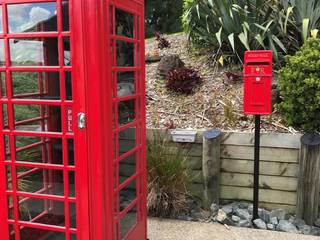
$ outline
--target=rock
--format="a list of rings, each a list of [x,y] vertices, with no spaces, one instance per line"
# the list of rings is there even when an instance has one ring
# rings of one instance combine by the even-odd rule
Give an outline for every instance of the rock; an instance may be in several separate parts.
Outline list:
[[[277,217],[274,217],[270,218],[270,222],[269,220],[270,224],[276,225],[274,226],[278,225],[279,222],[278,221]]]
[[[220,209],[218,212],[217,216],[216,217],[216,221],[220,222],[221,223],[222,223],[226,220],[227,216],[227,215],[224,211]]]
[[[180,215],[176,218],[179,220],[186,221],[194,221],[194,220],[191,216],[185,215]]]
[[[320,227],[320,218],[318,219],[314,222],[314,224],[316,227]]]
[[[248,207],[248,210],[249,214],[253,215],[253,206],[251,203]]]
[[[270,221],[270,212],[264,209],[259,209],[258,212],[258,214],[261,220],[262,219],[265,223],[269,223]]]
[[[159,63],[158,67],[158,71],[159,75],[165,78],[167,76],[168,72],[174,69],[180,68],[184,67],[184,64],[180,58],[179,55],[175,54],[171,55],[167,55],[163,56]]]
[[[240,220],[238,224],[237,225],[238,227],[251,228],[252,226],[252,225],[251,221],[245,220]]]
[[[311,226],[306,225],[302,225],[298,227],[298,229],[302,234],[309,235],[311,234]]]
[[[234,215],[233,214],[231,218],[233,222],[240,222],[241,218],[240,220],[240,217]]]
[[[148,63],[152,63],[161,61],[162,57],[158,55],[151,55],[147,54],[145,57],[145,62]]]
[[[233,207],[230,203],[229,205],[226,205],[222,207],[222,210],[228,215],[233,213]]]
[[[267,225],[267,229],[270,230],[274,231],[275,229],[275,225],[268,223]]]
[[[270,214],[270,218],[275,217],[277,217],[278,220],[287,220],[289,219],[289,215],[287,210],[283,209],[274,209],[276,210],[272,210]]]
[[[211,212],[210,211],[202,210],[198,211],[196,210],[192,210],[190,216],[195,219],[200,220],[205,220],[210,218],[211,214]]]
[[[293,218],[291,221],[291,223],[297,227],[301,226],[306,225],[305,221],[301,219],[297,218]]]
[[[280,220],[280,221],[276,229],[279,231],[281,231],[289,233],[293,233],[297,234],[298,232],[297,228],[290,222],[287,220]]]
[[[236,213],[234,214],[244,220],[246,220],[250,222],[252,218],[253,217],[249,214],[248,210],[244,209],[239,209],[241,208],[237,209],[236,209],[234,213]]]
[[[238,204],[239,208],[243,209],[247,209],[249,207],[249,203],[242,202]]]
[[[316,236],[320,236],[320,228],[312,226],[311,227],[310,235]]]
[[[253,222],[255,226],[259,229],[267,230],[267,226],[265,222],[261,219],[255,219]]]
[[[218,205],[214,203],[212,204],[211,204],[210,208],[212,215],[212,216],[216,216],[218,213],[219,209],[219,205]]]

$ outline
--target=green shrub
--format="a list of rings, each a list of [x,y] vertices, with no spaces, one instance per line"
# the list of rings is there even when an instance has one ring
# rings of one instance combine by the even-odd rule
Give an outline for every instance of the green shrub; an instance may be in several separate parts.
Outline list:
[[[287,122],[291,125],[302,128],[307,131],[320,131],[320,39],[309,39],[306,43],[294,56],[287,57],[287,65],[280,71],[279,80],[280,91],[283,101],[279,106],[279,108],[283,113]]]
[[[151,215],[159,217],[171,217],[176,216],[187,209],[187,204],[188,192],[187,188],[191,180],[189,167],[187,168],[185,151],[180,147],[174,148],[170,142],[159,134],[155,132],[153,134],[153,140],[148,140],[147,150],[148,172],[148,193],[147,204],[149,212]]]
[[[311,29],[320,28],[320,1],[314,0],[280,0],[276,1],[270,0],[185,0],[182,21],[185,32],[189,34],[190,38],[195,45],[213,49],[217,55],[229,56],[240,63],[245,50],[271,49],[273,51],[275,60],[280,63],[284,55],[297,51],[310,34]]]

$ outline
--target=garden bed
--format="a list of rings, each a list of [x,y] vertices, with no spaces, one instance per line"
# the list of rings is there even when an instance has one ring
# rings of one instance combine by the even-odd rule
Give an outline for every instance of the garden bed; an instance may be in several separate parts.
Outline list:
[[[243,87],[242,80],[234,81],[228,79],[225,72],[231,70],[218,67],[212,60],[213,53],[204,53],[193,51],[188,44],[188,37],[182,33],[167,36],[172,47],[161,50],[158,49],[157,42],[153,39],[146,40],[146,52],[149,53],[156,50],[160,56],[171,54],[178,54],[187,67],[191,67],[197,70],[203,79],[203,84],[196,90],[194,94],[188,95],[177,94],[166,90],[165,85],[165,81],[159,77],[157,72],[158,62],[148,63],[146,67],[147,85],[147,127],[152,128],[181,128],[185,129],[190,128],[194,129],[213,128],[218,128],[224,130],[233,131],[252,132],[254,128],[253,116],[245,116],[242,109]],[[291,127],[287,126],[278,112],[275,110],[271,116],[262,117],[262,132],[269,132],[296,133],[297,131]],[[239,67],[231,71],[241,73],[242,69]]]

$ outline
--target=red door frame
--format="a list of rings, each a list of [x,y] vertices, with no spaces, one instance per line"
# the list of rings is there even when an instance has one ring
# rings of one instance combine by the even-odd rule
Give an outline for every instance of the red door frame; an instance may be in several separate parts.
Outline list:
[[[113,138],[108,136],[113,136],[113,116],[115,109],[113,106],[113,95],[112,90],[114,86],[112,82],[112,68],[117,69],[117,67],[112,67],[111,52],[111,36],[109,32],[110,28],[110,10],[109,6],[112,5],[139,16],[140,22],[136,26],[139,30],[139,37],[136,43],[140,45],[139,60],[140,65],[135,68],[140,70],[140,77],[139,82],[140,88],[138,109],[141,120],[141,153],[140,157],[141,171],[141,180],[140,217],[139,222],[135,229],[128,234],[126,239],[131,240],[145,240],[147,237],[146,214],[146,144],[145,94],[144,29],[144,5],[143,0],[81,0],[82,10],[80,15],[78,10],[74,11],[74,15],[78,15],[75,21],[80,22],[82,26],[75,24],[78,28],[75,32],[79,35],[73,39],[77,39],[74,43],[78,53],[81,48],[83,51],[83,60],[80,58],[74,58],[80,61],[74,65],[80,69],[83,66],[81,73],[84,78],[84,87],[85,91],[83,95],[86,99],[84,112],[87,118],[86,135],[87,143],[88,175],[90,228],[89,232],[90,238],[96,240],[115,239],[114,220],[119,217],[113,215],[115,201],[113,193],[114,180],[114,169],[113,160],[114,145]],[[102,109],[102,111],[97,111],[97,109]]]
[[[140,92],[137,98],[139,109],[141,133],[140,174],[141,195],[140,199],[140,217],[138,225],[125,238],[131,240],[145,240],[147,235],[146,228],[146,163],[145,158],[146,154],[145,137],[146,133],[145,126],[145,102],[144,37],[144,8],[143,0],[70,0],[70,32],[61,34],[62,24],[61,20],[58,21],[58,33],[43,33],[39,34],[25,33],[23,37],[43,36],[47,37],[56,36],[60,38],[64,36],[70,36],[72,49],[72,67],[62,67],[63,60],[62,56],[63,46],[59,45],[60,59],[60,67],[11,67],[9,63],[10,59],[8,40],[5,41],[6,65],[0,68],[9,76],[11,70],[26,71],[42,70],[47,71],[63,71],[68,68],[73,73],[73,118],[75,151],[76,164],[73,170],[77,172],[76,178],[77,220],[77,240],[108,240],[115,239],[114,220],[119,217],[114,215],[114,196],[113,192],[114,180],[114,169],[113,158],[114,144],[112,138],[113,134],[112,123],[113,108],[111,62],[111,52],[110,47],[111,37],[108,31],[110,24],[110,3],[133,14],[139,15],[140,21],[136,26],[140,30],[136,43],[140,45],[139,60],[140,64],[136,68],[140,74],[139,84]],[[4,207],[0,213],[0,228],[3,239],[9,239],[8,222],[8,208],[6,195],[2,194],[6,192],[6,174],[3,162],[5,158],[3,150],[0,159],[0,202]],[[13,141],[15,134],[58,137],[65,135],[50,133],[35,133],[4,130],[0,134],[0,146],[4,147],[4,134],[8,134]],[[76,129],[77,113],[84,113],[86,117],[86,129]],[[48,2],[48,0],[0,0],[0,4],[13,3],[32,3]],[[53,101],[42,101],[19,100],[19,103],[32,104],[36,103],[49,104],[57,104]],[[3,9],[3,22],[7,27],[7,12]],[[6,37],[8,30],[5,26],[2,37]],[[66,107],[62,99],[62,105],[65,109],[71,103],[66,102]],[[2,104],[0,110],[0,119],[3,119]],[[9,100],[1,101],[10,103],[12,97],[9,93]],[[62,111],[62,118],[66,118],[65,111]],[[0,121],[0,129],[4,128],[2,121]],[[58,10],[58,17],[62,15],[61,10]],[[57,0],[57,4],[61,5],[62,0]],[[60,87],[64,87],[63,79]],[[67,132],[66,137],[72,137]],[[9,123],[14,127],[14,122]],[[16,148],[11,148],[13,153]],[[9,108],[9,114],[13,114]],[[10,89],[10,83],[7,84]]]

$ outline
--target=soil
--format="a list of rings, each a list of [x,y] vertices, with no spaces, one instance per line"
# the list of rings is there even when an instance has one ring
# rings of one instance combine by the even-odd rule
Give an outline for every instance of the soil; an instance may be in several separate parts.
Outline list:
[[[171,48],[158,49],[158,43],[153,39],[146,39],[146,54],[158,54],[161,56],[168,54],[178,54],[187,67],[193,68],[197,70],[203,79],[203,83],[192,95],[183,95],[168,91],[165,87],[165,80],[160,78],[157,72],[157,67],[160,62],[147,63],[146,69],[147,85],[147,128],[168,128],[191,129],[216,128],[226,131],[231,131],[252,132],[254,129],[254,118],[243,114],[242,108],[243,88],[243,83],[242,79],[235,81],[229,79],[226,73],[231,69],[221,68],[213,59],[213,53],[195,51],[191,48],[186,35],[182,33],[166,36],[171,44]],[[262,132],[286,132],[296,133],[297,131],[291,127],[287,126],[279,113],[275,110],[272,115],[262,117]],[[236,70],[231,71],[241,75],[241,67]]]

